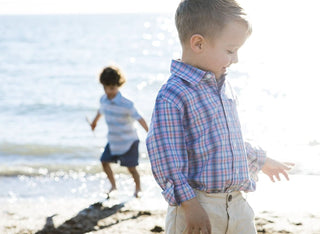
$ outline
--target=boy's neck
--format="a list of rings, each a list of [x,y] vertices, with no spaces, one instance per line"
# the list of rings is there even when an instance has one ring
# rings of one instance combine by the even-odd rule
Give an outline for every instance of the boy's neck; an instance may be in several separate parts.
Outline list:
[[[198,58],[197,54],[191,52],[187,50],[183,49],[181,61],[186,64],[190,65],[196,68],[200,69],[204,71],[208,71],[203,69],[202,69],[201,65],[198,64],[199,59]],[[214,78],[218,81],[222,78],[220,77],[216,77]]]
[[[115,94],[109,95],[107,93],[107,98],[110,100],[112,100],[118,95],[119,91]]]
[[[197,55],[193,53],[187,49],[183,48],[181,60],[184,63],[190,65],[199,69],[201,69],[199,65],[197,63]]]

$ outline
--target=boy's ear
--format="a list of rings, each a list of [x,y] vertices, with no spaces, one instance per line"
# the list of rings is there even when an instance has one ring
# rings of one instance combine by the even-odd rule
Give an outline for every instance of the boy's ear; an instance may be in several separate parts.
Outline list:
[[[190,46],[192,50],[196,53],[201,53],[203,51],[204,45],[204,41],[205,41],[202,35],[198,34],[195,34],[191,36],[190,41]]]

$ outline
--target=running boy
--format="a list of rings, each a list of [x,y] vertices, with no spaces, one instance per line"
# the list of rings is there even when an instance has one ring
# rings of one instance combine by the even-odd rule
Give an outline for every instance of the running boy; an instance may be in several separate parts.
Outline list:
[[[119,89],[125,82],[125,78],[119,68],[112,66],[104,68],[100,75],[100,82],[103,86],[105,93],[100,99],[100,108],[98,111],[96,116],[91,124],[92,130],[94,130],[98,121],[103,114],[108,128],[108,142],[102,155],[100,160],[104,170],[111,184],[111,187],[109,193],[116,189],[116,184],[112,170],[110,166],[111,162],[116,163],[120,160],[120,165],[127,167],[133,178],[135,183],[135,189],[134,196],[138,197],[138,195],[141,190],[139,173],[136,169],[139,153],[138,151],[139,141],[136,131],[133,124],[136,119],[144,129],[148,132],[148,127],[144,119],[139,115],[132,102],[121,95]]]
[[[157,97],[147,140],[147,146],[154,176],[163,191],[163,195],[169,204],[166,221],[166,233],[228,233],[245,234],[256,233],[254,222],[254,214],[251,208],[242,196],[242,192],[255,191],[257,175],[260,169],[274,181],[274,175],[278,180],[281,172],[288,180],[288,175],[286,171],[290,169],[291,163],[284,164],[266,157],[265,152],[244,142],[236,108],[235,98],[226,77],[227,68],[238,61],[238,51],[251,33],[251,28],[245,17],[242,8],[233,0],[183,0],[177,8],[175,19],[180,41],[182,46],[182,60],[173,60],[171,66],[171,76],[161,89]]]

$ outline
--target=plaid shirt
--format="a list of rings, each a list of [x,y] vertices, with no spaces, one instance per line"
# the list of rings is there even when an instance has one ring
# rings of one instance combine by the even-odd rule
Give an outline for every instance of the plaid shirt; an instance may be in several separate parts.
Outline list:
[[[192,199],[196,196],[192,189],[196,189],[210,193],[216,193],[234,191],[254,191],[258,173],[266,158],[265,152],[258,148],[254,148],[248,143],[244,143],[236,108],[236,102],[231,88],[223,76],[217,83],[213,73],[203,71],[182,62],[173,60],[171,67],[171,76],[161,89],[157,97],[150,128],[147,138],[147,147],[154,177],[163,190],[162,194],[170,205],[179,205],[184,201]]]

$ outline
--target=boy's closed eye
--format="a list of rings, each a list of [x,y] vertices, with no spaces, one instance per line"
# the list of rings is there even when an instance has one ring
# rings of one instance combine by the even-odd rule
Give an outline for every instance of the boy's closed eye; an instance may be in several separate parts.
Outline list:
[[[238,52],[239,48],[229,48],[231,49],[227,49],[227,53],[230,54],[234,54]]]
[[[234,54],[235,52],[231,50],[227,50],[227,53],[230,54]]]

